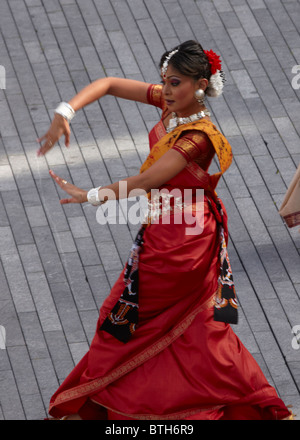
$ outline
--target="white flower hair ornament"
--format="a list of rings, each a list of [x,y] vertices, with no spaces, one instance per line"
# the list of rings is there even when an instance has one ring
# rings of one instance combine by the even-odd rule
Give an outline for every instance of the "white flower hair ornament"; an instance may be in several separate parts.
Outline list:
[[[204,49],[204,53],[205,53],[211,66],[211,76],[206,90],[206,94],[211,97],[217,97],[222,94],[225,81],[226,81],[224,72],[221,69],[221,61],[219,56],[211,50],[206,52]]]
[[[217,97],[221,95],[222,94],[225,81],[225,76],[223,72],[221,71],[216,71],[218,72],[213,75],[212,74],[206,90],[206,94],[211,97]]]

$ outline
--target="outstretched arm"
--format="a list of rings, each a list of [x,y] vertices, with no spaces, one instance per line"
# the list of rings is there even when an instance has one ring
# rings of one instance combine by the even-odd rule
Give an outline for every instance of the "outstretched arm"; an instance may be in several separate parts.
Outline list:
[[[136,101],[144,103],[147,103],[147,92],[150,84],[139,81],[121,78],[107,77],[109,78],[102,78],[95,81],[86,87],[70,100],[69,103],[75,111],[76,111],[97,100],[106,95],[111,95],[122,98]]]
[[[69,101],[69,103],[75,112],[106,95],[111,95],[122,98],[136,101],[144,103],[147,103],[147,92],[150,84],[135,80],[109,77],[99,79],[93,82],[83,89]],[[45,155],[64,134],[65,138],[65,145],[69,147],[70,137],[70,129],[68,121],[59,114],[55,114],[49,130],[40,138],[36,140],[42,145],[36,154],[41,155]]]
[[[153,189],[157,189],[176,175],[186,167],[187,161],[182,154],[175,150],[172,149],[167,152],[156,162],[148,169],[142,173],[104,187],[99,190],[99,199],[105,201],[111,198],[116,199],[124,198],[134,191],[135,195],[147,193]],[[60,202],[61,204],[76,203],[82,203],[87,202],[87,191],[83,190],[65,181],[50,170],[50,174],[56,182],[70,197],[62,199]],[[120,182],[126,182],[126,193],[120,194]]]

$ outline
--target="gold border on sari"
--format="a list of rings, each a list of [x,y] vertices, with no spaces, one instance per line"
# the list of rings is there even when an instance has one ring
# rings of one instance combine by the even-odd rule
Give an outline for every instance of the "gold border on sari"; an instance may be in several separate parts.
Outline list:
[[[103,388],[131,371],[153,357],[158,354],[184,333],[184,332],[191,324],[198,314],[213,307],[214,303],[215,292],[208,300],[201,304],[182,321],[178,324],[166,335],[161,338],[150,346],[145,349],[133,358],[116,368],[105,376],[100,378],[95,379],[88,383],[79,385],[69,390],[64,391],[57,396],[54,402],[50,406],[49,413],[53,407],[60,405],[71,400],[89,396],[95,394]]]

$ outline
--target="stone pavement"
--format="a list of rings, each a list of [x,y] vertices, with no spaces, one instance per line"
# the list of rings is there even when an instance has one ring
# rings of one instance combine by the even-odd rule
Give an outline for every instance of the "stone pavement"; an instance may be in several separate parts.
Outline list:
[[[296,334],[300,325],[300,235],[298,228],[288,229],[277,214],[283,197],[300,161],[300,80],[296,66],[300,64],[300,0],[0,0],[0,75],[0,131],[0,324],[6,331],[6,348],[0,349],[0,420],[39,419],[46,416],[50,396],[87,350],[94,333],[99,308],[126,260],[137,226],[127,225],[98,225],[95,210],[92,206],[60,206],[59,201],[61,194],[48,175],[49,168],[83,188],[109,183],[137,173],[147,153],[147,132],[158,119],[157,109],[148,106],[107,97],[78,113],[72,123],[71,149],[66,149],[62,143],[44,158],[36,158],[36,138],[47,131],[55,107],[62,100],[67,100],[91,81],[104,76],[120,76],[154,82],[160,82],[157,66],[162,52],[187,39],[197,39],[206,48],[221,54],[227,79],[224,96],[208,100],[214,120],[232,144],[234,155],[233,165],[220,183],[219,190],[229,214],[230,253],[240,304],[240,322],[234,328],[285,402],[294,406],[300,416],[300,349],[292,330]]]

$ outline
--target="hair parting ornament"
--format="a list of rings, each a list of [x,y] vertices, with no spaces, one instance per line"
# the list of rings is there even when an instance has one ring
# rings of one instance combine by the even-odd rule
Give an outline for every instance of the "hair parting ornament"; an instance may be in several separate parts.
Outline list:
[[[164,62],[161,69],[162,75],[164,79],[166,78],[166,74],[168,67],[169,62],[173,55],[175,55],[179,50],[180,49],[176,49],[169,53]]]

